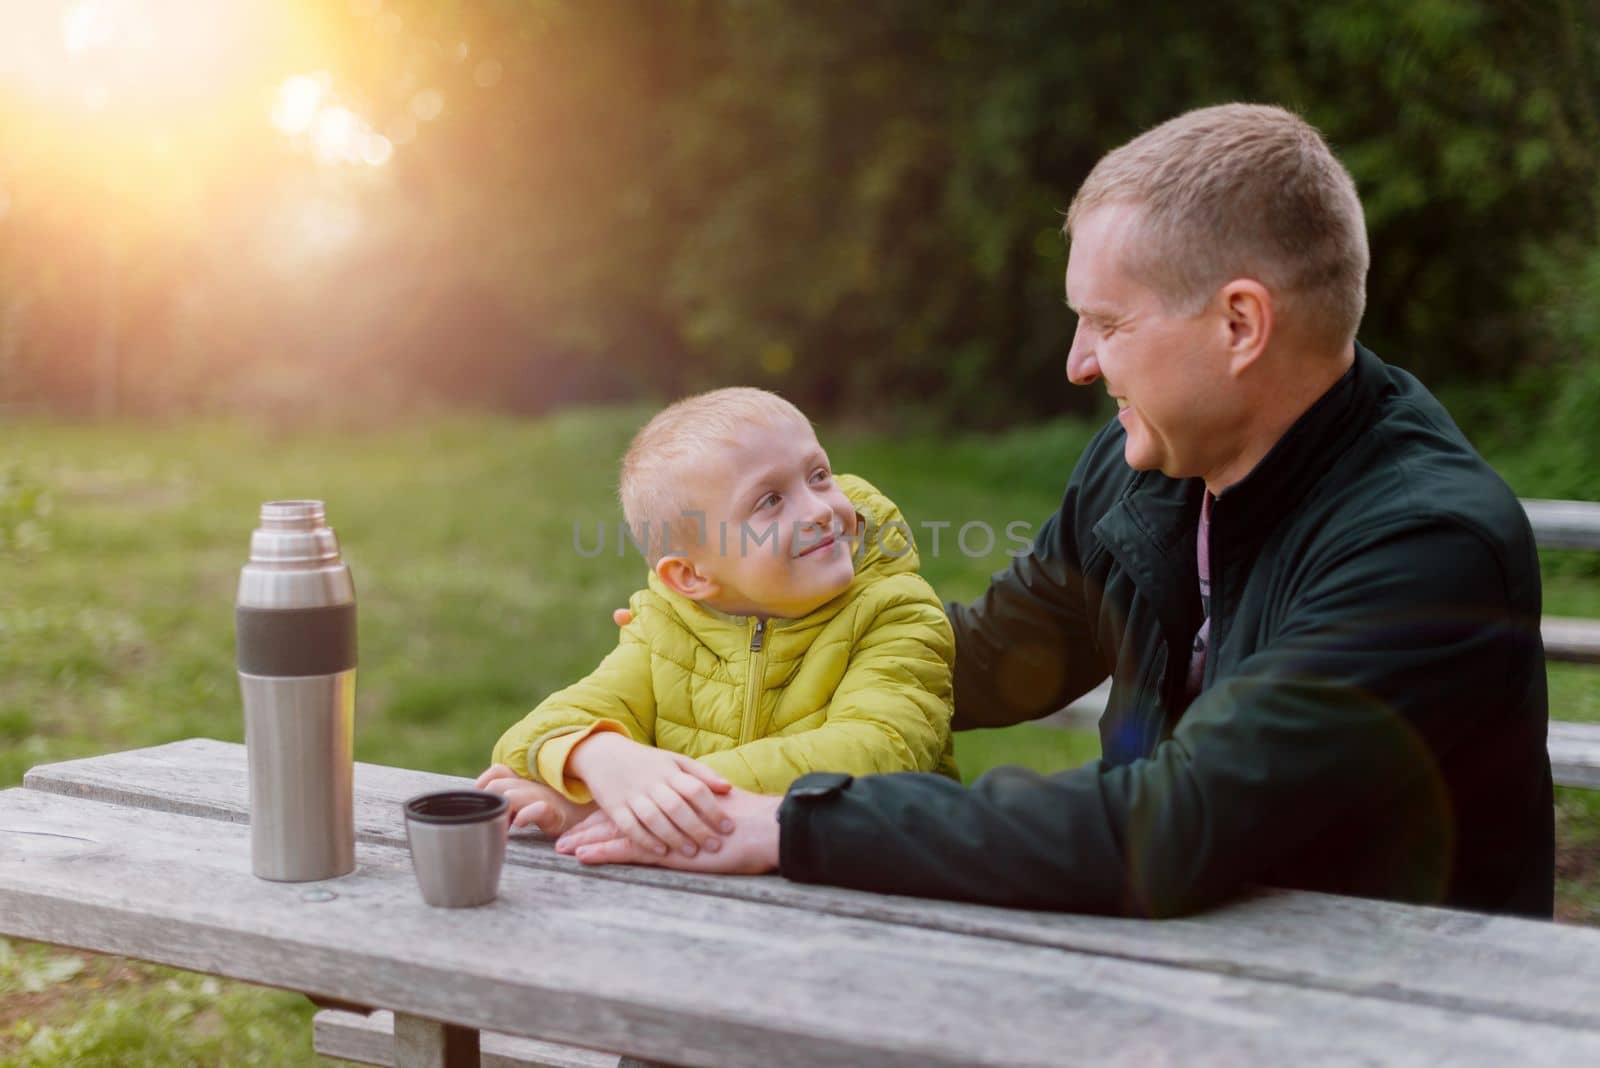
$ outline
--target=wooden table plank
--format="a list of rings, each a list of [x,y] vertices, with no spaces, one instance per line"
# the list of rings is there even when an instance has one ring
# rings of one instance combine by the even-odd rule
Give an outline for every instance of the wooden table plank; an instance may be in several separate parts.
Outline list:
[[[248,831],[227,822],[15,789],[0,792],[0,932],[383,1006],[427,1018],[673,1062],[717,1066],[912,1065],[1142,1063],[1180,1058],[1186,1063],[1502,1063],[1529,1055],[1575,1063],[1600,1062],[1600,1029],[1537,1023],[1006,942],[513,866],[494,906],[442,911],[422,904],[402,849],[359,845],[357,873],[315,885],[268,883],[250,875]]]
[[[531,833],[514,837],[506,859],[513,867],[578,873],[581,878],[691,891],[700,894],[1070,950],[1319,989],[1587,1027],[1600,1026],[1600,931],[1322,894],[1272,892],[1195,917],[1149,921],[1044,913],[897,897],[796,884],[774,877],[710,877],[637,867],[582,868]],[[166,808],[228,821],[244,821],[247,802],[243,746],[195,738],[170,745],[38,767],[25,778],[31,789]],[[356,772],[358,841],[400,846],[405,842],[399,802],[421,790],[462,785],[459,778],[358,763]]]

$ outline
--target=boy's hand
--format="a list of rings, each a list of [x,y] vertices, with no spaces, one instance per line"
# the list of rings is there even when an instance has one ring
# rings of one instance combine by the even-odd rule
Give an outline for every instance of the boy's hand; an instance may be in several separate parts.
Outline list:
[[[722,849],[715,853],[708,851],[692,857],[676,853],[660,854],[643,852],[633,840],[620,834],[603,812],[597,812],[563,834],[556,842],[556,852],[573,855],[586,864],[626,863],[658,865],[692,871],[746,874],[756,874],[776,870],[779,858],[779,829],[776,816],[782,797],[757,795],[734,789],[721,803],[736,815],[739,829],[728,836]]]
[[[476,788],[500,794],[506,798],[510,806],[512,828],[534,826],[546,835],[554,837],[575,827],[597,809],[596,804],[577,804],[546,785],[524,779],[504,765],[496,764],[482,772],[475,783]]]
[[[581,742],[567,759],[570,772],[585,783],[608,818],[621,834],[652,855],[663,856],[670,850],[693,857],[702,849],[716,852],[722,843],[714,836],[734,829],[716,798],[733,787],[710,769],[685,756],[639,744],[615,732],[595,734]]]

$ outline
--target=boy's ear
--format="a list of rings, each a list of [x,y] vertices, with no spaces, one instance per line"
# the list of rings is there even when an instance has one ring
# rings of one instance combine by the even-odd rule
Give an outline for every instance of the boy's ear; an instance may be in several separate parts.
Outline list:
[[[668,588],[681,595],[697,601],[715,596],[720,590],[719,584],[709,576],[701,572],[691,561],[684,557],[668,555],[661,558],[655,566],[655,573]]]

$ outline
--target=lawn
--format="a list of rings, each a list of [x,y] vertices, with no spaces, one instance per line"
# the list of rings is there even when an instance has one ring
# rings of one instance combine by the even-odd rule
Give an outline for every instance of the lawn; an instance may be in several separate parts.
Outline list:
[[[198,735],[243,739],[233,660],[232,596],[259,501],[280,497],[323,497],[356,577],[361,613],[356,758],[465,775],[480,770],[498,733],[543,694],[588,670],[616,636],[608,615],[641,580],[642,565],[619,552],[612,469],[642,411],[569,413],[538,421],[437,418],[396,430],[286,433],[233,425],[107,427],[25,423],[0,428],[0,787],[15,785],[30,765]],[[0,1065],[310,1064],[308,1002],[294,996],[157,968],[0,941]],[[823,432],[838,469],[864,473],[897,499],[914,524],[945,521],[938,554],[920,528],[925,574],[946,598],[974,597],[1005,560],[1007,523],[1035,523],[1050,512],[1089,428],[1063,422],[994,436],[890,438]],[[1600,792],[1561,791],[1558,816],[1563,846],[1562,909],[1568,919],[1600,923]],[[969,776],[998,763],[1024,763],[1045,771],[1076,765],[1097,752],[1094,737],[1031,726],[958,736],[958,759]],[[1551,556],[1546,607],[1553,613],[1600,616],[1600,577],[1589,560]],[[1600,721],[1600,671],[1552,667],[1552,709],[1559,718]],[[963,524],[982,521],[998,535],[989,553],[979,528],[957,543]],[[30,487],[46,491],[46,511],[29,502]],[[605,550],[594,556],[598,525],[606,529]]]

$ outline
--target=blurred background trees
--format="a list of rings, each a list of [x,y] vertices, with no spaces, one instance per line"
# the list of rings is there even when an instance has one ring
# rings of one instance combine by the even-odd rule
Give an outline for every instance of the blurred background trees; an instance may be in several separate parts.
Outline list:
[[[1513,391],[1514,407],[1463,393],[1462,410],[1493,434],[1514,437],[1557,419],[1595,444],[1600,368],[1600,2],[1501,3],[1484,0],[1228,0],[1196,8],[1151,0],[781,2],[777,0],[236,0],[31,0],[0,15],[0,405],[75,413],[165,415],[239,410],[384,418],[434,403],[530,412],[741,381],[779,388],[819,415],[880,413],[886,401],[925,426],[1014,424],[1094,405],[1092,393],[1062,388],[1062,364],[1073,321],[1061,302],[1063,209],[1096,157],[1143,129],[1190,107],[1237,99],[1285,103],[1318,124],[1355,175],[1367,208],[1374,260],[1363,341],[1438,387],[1484,384]]]

